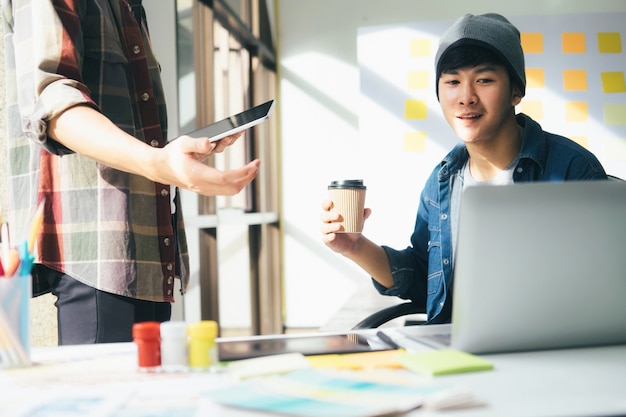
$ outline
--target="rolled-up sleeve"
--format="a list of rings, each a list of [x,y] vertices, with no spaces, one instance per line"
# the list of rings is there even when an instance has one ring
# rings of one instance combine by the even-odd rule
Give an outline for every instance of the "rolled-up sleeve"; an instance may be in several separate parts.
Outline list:
[[[12,31],[15,65],[15,78],[17,85],[17,98],[21,119],[21,126],[24,133],[29,139],[39,143],[54,155],[72,152],[48,136],[48,122],[70,108],[79,105],[86,105],[98,109],[81,77],[81,69],[83,58],[82,32],[79,15],[82,2],[76,1],[54,2],[35,2],[31,0],[17,0],[13,2],[9,25]]]

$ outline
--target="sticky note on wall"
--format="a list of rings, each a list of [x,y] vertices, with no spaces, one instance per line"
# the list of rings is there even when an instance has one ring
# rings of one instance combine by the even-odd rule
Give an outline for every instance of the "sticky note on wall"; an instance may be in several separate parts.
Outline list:
[[[544,49],[543,40],[543,33],[521,33],[521,40],[523,51],[526,53],[543,53]]]
[[[408,75],[408,88],[411,90],[425,90],[429,88],[429,80],[433,77],[434,79],[434,75],[432,72],[423,70],[416,70],[414,71],[410,71]]]
[[[415,39],[410,41],[410,55],[413,57],[431,57],[431,43],[429,39]]]
[[[620,33],[618,32],[598,32],[598,49],[600,53],[621,53],[622,49]]]
[[[539,100],[523,100],[520,104],[520,108],[521,112],[525,114],[538,121],[540,121],[544,119],[543,101]]]
[[[614,104],[608,103],[604,105],[604,123],[608,125],[617,126],[626,126],[626,104]]]
[[[563,86],[565,91],[587,91],[587,75],[586,70],[563,70]]]
[[[418,120],[427,118],[427,103],[425,100],[409,99],[405,101],[405,118],[411,120]]]
[[[604,93],[621,93],[626,92],[626,83],[624,75],[624,72],[618,72],[601,72],[602,88]]]
[[[569,136],[570,139],[577,143],[586,148],[589,148],[589,138],[586,136]]]
[[[611,138],[605,140],[606,154],[609,159],[614,161],[621,162],[626,162],[626,138]]]
[[[567,32],[562,34],[562,53],[586,53],[585,40],[585,33],[579,33]]]
[[[588,106],[587,102],[565,102],[565,118],[567,122],[588,122]]]
[[[409,132],[405,134],[404,143],[404,151],[407,152],[420,153],[425,152],[426,148],[426,139],[427,137],[426,132]]]
[[[545,88],[545,70],[542,68],[526,68],[525,72],[526,72],[527,83],[526,88]]]

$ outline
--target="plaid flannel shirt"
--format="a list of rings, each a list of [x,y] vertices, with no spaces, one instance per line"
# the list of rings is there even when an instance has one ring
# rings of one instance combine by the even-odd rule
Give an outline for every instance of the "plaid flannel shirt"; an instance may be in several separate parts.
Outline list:
[[[91,106],[110,118],[116,125],[139,140],[156,147],[166,146],[166,112],[159,65],[151,48],[141,0],[2,0],[7,74],[7,116],[8,168],[11,232],[14,238],[26,238],[28,224],[39,199],[46,198],[44,223],[37,241],[37,262],[64,273],[97,289],[124,296],[154,301],[172,301],[176,277],[182,280],[181,292],[188,286],[188,256],[181,210],[176,208],[173,222],[170,186],[110,168],[70,151],[47,135],[47,122],[75,104]]]

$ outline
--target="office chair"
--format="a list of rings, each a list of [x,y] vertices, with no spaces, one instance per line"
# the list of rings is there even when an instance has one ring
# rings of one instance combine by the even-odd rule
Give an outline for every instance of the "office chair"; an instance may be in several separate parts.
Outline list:
[[[369,315],[355,325],[352,329],[354,330],[361,329],[376,328],[389,321],[397,318],[414,314],[425,314],[425,307],[412,301],[410,301],[384,308]],[[405,324],[408,325],[417,325],[422,324],[426,321],[418,320],[407,320]],[[614,175],[607,175],[609,181],[624,181],[623,179]]]
[[[375,328],[396,318],[416,314],[426,314],[425,306],[412,301],[408,301],[395,305],[384,308],[369,315],[362,320],[353,327],[352,330]],[[407,319],[404,325],[419,325],[425,323],[425,320],[411,320]]]

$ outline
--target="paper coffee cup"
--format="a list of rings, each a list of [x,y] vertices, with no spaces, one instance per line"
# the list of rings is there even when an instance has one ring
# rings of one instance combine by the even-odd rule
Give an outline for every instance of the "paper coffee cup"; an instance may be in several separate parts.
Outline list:
[[[338,233],[361,233],[363,226],[363,218],[366,190],[362,180],[343,180],[339,181],[332,181],[328,188],[329,199],[333,201],[334,209],[340,214],[342,219],[341,223],[343,227]]]

